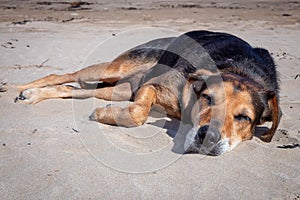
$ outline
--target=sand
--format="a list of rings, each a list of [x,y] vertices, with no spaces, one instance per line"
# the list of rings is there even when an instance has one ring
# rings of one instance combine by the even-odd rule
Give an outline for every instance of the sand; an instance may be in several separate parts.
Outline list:
[[[300,70],[300,36],[300,1],[263,1],[249,2],[245,0],[227,1],[188,1],[116,1],[88,1],[80,5],[59,1],[23,1],[0,1],[0,83],[0,111],[0,193],[1,199],[300,199],[300,92]],[[160,114],[153,112],[145,125],[135,128],[123,128],[110,126],[88,121],[88,117],[95,107],[107,105],[112,102],[92,98],[84,100],[68,99],[56,99],[44,101],[35,105],[27,105],[13,102],[18,93],[11,85],[25,83],[51,73],[61,74],[78,70],[90,64],[110,60],[126,49],[151,39],[164,36],[177,35],[187,30],[207,30],[228,32],[239,36],[255,46],[267,48],[273,54],[281,79],[281,107],[284,114],[278,130],[271,143],[265,143],[256,138],[242,143],[232,151],[217,157],[205,156],[196,154],[182,155],[181,146],[184,136],[176,133],[179,123]],[[122,106],[129,102],[118,102]],[[184,131],[187,127],[179,126]]]

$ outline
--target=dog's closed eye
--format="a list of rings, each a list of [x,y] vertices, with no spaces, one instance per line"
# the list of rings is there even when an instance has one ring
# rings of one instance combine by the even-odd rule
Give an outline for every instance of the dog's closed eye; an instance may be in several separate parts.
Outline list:
[[[234,116],[234,119],[239,122],[250,122],[253,120],[248,116],[243,114],[239,114],[239,115]]]

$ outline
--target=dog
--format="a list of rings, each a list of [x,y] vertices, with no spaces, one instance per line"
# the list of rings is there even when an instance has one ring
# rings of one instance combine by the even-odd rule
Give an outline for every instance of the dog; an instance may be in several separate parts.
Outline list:
[[[24,85],[17,85],[20,93],[16,100],[30,104],[34,104],[46,99],[55,98],[85,98],[94,97],[106,100],[119,101],[133,100],[126,108],[114,106],[96,108],[90,116],[90,120],[112,125],[131,127],[140,126],[145,123],[152,107],[157,104],[164,108],[168,116],[179,119],[184,123],[191,124],[192,128],[187,133],[184,148],[187,153],[199,153],[213,155],[220,155],[234,148],[242,141],[251,139],[254,135],[255,127],[268,121],[273,123],[271,128],[260,136],[264,142],[270,142],[279,124],[281,116],[281,110],[279,106],[279,79],[274,62],[269,52],[262,48],[254,48],[242,39],[227,33],[204,31],[191,31],[176,37],[160,38],[135,47],[120,55],[112,61],[93,65],[73,73],[61,75],[52,74]],[[80,88],[64,85],[70,82],[76,82],[80,83]],[[98,82],[96,87],[92,82]]]

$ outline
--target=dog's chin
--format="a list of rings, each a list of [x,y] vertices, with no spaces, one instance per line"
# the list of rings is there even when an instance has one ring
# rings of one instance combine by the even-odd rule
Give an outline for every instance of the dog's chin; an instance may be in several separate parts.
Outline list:
[[[184,146],[185,153],[198,153],[203,155],[218,156],[223,154],[232,149],[230,146],[230,140],[227,138],[222,139],[219,141],[209,149],[205,148],[195,140],[195,136],[197,133],[198,128],[193,128],[187,134]]]
[[[215,145],[210,149],[209,150],[204,148],[200,145],[195,142],[192,143],[189,147],[185,148],[185,153],[198,153],[203,155],[218,156],[223,154],[229,151],[230,149],[229,140],[227,139],[223,139],[225,140],[221,140]]]

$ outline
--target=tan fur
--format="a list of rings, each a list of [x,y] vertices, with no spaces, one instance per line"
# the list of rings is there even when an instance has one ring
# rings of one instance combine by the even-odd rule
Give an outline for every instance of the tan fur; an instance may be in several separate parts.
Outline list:
[[[130,127],[142,125],[147,119],[152,105],[156,103],[156,91],[154,87],[150,86],[143,86],[139,91],[135,99],[134,103],[125,108],[116,107],[102,108],[97,108],[92,115],[93,119],[99,122],[108,124],[125,126]]]
[[[252,104],[252,100],[251,96],[247,90],[236,92],[234,90],[234,86],[232,82],[226,82],[221,85],[219,84],[211,85],[210,88],[203,91],[203,95],[213,95],[214,101],[214,106],[208,106],[206,101],[204,98],[200,99],[201,108],[199,120],[199,127],[209,124],[220,131],[222,138],[230,138],[231,141],[240,141],[244,140],[251,139],[252,135],[255,126],[253,123],[241,121],[236,121],[234,117],[242,113],[248,115],[251,119],[255,119],[255,114],[254,107]],[[196,114],[195,112],[194,116],[199,116]]]

